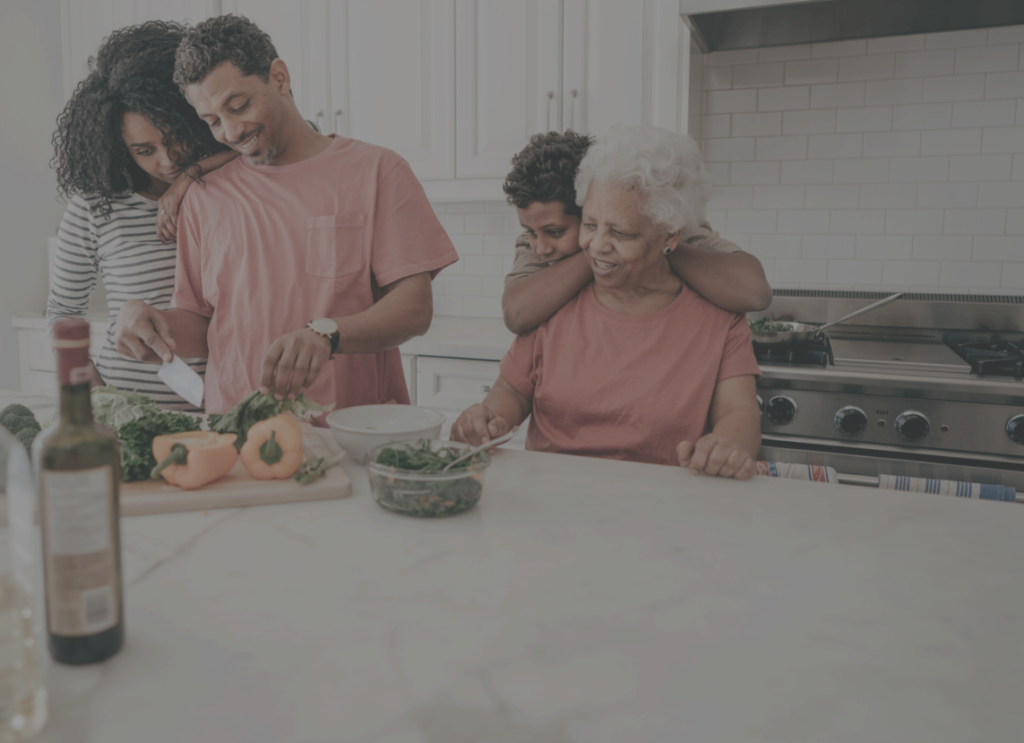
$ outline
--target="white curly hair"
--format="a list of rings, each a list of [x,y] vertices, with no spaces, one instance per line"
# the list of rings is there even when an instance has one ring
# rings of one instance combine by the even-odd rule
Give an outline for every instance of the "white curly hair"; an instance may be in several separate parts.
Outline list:
[[[699,146],[693,138],[662,128],[645,125],[614,125],[588,149],[579,167],[575,181],[577,205],[582,206],[591,181],[615,181],[640,188],[646,196],[643,211],[653,222],[671,234],[681,229],[686,233],[691,232],[703,221],[711,190],[710,177],[704,165]]]

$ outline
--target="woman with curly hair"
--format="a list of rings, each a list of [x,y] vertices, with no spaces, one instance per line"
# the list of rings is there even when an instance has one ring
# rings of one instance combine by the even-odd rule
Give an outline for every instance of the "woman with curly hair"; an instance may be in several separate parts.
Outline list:
[[[524,232],[516,241],[515,261],[512,272],[506,276],[502,302],[506,327],[518,334],[527,333],[551,317],[593,279],[592,267],[580,247],[580,209],[574,183],[580,163],[594,141],[593,137],[568,131],[533,135],[525,148],[514,157],[503,187],[509,203],[515,207]],[[720,237],[701,216],[685,229],[678,248],[668,260],[675,274],[710,302],[733,312],[761,311],[770,303],[772,294],[760,262],[733,243]]]
[[[178,24],[154,21],[116,31],[106,39],[90,63],[90,73],[78,86],[60,116],[54,138],[55,164],[60,192],[70,200],[59,228],[55,271],[47,306],[48,325],[64,317],[85,315],[97,280],[102,280],[107,296],[110,324],[97,361],[94,383],[142,392],[166,407],[188,410],[194,409],[156,377],[157,367],[124,357],[115,350],[112,326],[119,310],[128,299],[140,299],[157,307],[168,308],[174,284],[176,221],[177,207],[190,184],[238,155],[218,143],[173,81],[175,53],[186,29]],[[205,362],[192,362],[193,368],[202,373]]]

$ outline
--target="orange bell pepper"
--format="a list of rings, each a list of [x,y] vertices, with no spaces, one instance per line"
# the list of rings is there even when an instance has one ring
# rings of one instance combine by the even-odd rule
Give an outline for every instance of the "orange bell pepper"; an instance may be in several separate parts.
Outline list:
[[[158,479],[162,476],[167,482],[183,489],[195,489],[221,478],[231,470],[237,460],[238,455],[234,445],[237,434],[224,434],[202,431],[192,431],[154,437],[152,447],[154,457],[159,463],[151,473],[152,479]]]
[[[251,476],[257,479],[286,479],[293,476],[302,464],[304,454],[302,444],[302,430],[298,421],[287,415],[282,414],[256,423],[248,430],[246,440],[240,452],[241,462]]]

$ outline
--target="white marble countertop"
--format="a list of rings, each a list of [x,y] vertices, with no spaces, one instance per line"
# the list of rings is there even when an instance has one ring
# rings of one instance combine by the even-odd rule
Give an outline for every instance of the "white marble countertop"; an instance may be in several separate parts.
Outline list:
[[[49,677],[52,715],[41,743],[238,742],[476,743],[845,742],[952,743],[1019,740],[1024,726],[1024,599],[1020,573],[1024,560],[1024,509],[1016,505],[760,478],[744,483],[694,476],[679,468],[502,450],[494,458],[479,507],[456,518],[423,521],[389,514],[373,503],[363,468],[345,458],[354,494],[347,500],[232,510],[126,518],[122,523],[128,638],[122,653],[98,667],[53,667]]]

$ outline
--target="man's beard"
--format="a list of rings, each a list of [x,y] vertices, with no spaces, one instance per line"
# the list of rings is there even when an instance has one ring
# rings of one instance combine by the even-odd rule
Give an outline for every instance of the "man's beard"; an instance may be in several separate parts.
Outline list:
[[[277,149],[273,144],[268,144],[263,152],[254,157],[247,157],[247,161],[254,166],[264,166],[270,164],[277,156]]]

